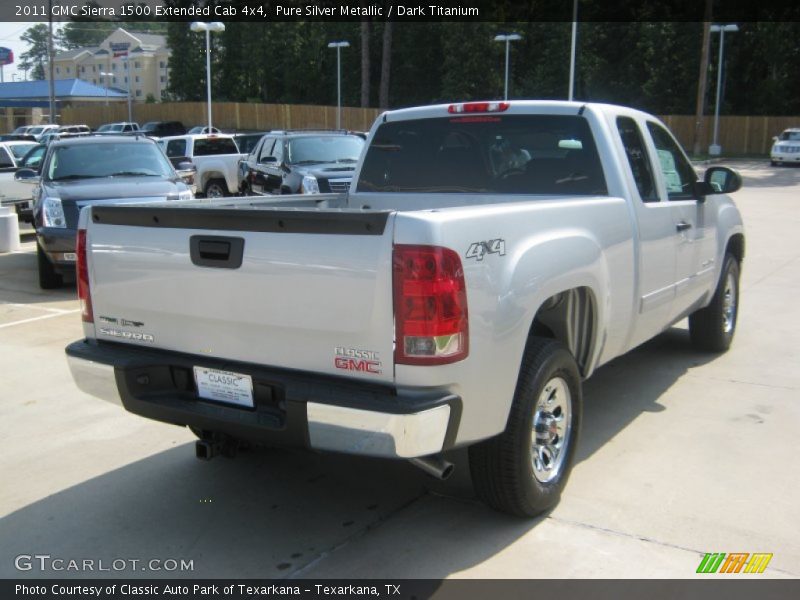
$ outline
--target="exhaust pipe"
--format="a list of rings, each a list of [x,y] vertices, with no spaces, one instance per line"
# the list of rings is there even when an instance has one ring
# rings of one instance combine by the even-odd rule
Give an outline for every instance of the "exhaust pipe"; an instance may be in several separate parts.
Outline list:
[[[454,465],[438,455],[432,455],[434,456],[420,457],[408,459],[410,463],[419,468],[428,474],[438,479],[443,481],[449,478],[454,469]]]

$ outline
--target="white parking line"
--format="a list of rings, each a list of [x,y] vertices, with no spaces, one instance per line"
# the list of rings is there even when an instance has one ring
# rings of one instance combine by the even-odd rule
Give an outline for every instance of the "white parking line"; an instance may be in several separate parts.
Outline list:
[[[62,314],[66,314],[75,312],[75,309],[64,309],[49,307],[43,307],[31,304],[16,303],[10,302],[0,301],[0,305],[11,306],[19,308],[25,308],[45,311],[55,313]]]
[[[31,322],[52,318],[80,312],[80,309],[76,309],[74,310],[61,312],[44,315],[37,317],[30,318],[4,324],[0,324],[0,329]]]

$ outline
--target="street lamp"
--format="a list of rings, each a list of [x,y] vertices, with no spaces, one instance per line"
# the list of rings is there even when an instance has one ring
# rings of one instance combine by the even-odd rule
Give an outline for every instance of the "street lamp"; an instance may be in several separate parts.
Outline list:
[[[505,42],[505,72],[504,95],[504,99],[508,100],[509,63],[509,52],[510,42],[521,40],[521,35],[514,33],[510,34],[500,34],[495,36],[494,41],[499,42]]]
[[[130,57],[127,55],[122,59],[125,64],[127,84],[126,88],[128,109],[128,122],[133,122],[132,109],[132,98],[131,93],[132,79],[130,69]]]
[[[207,91],[208,133],[211,133],[212,129],[211,87],[211,71],[210,48],[210,32],[221,32],[225,30],[225,25],[220,22],[212,22],[208,23],[200,22],[192,22],[190,26],[191,31],[196,33],[205,32],[206,50],[206,65]]]
[[[336,48],[337,56],[337,129],[341,129],[341,63],[340,56],[341,48],[345,48],[350,46],[349,41],[341,41],[337,42],[331,42],[328,44],[328,48]]]
[[[570,68],[569,75],[569,83],[568,100],[571,101],[574,99],[574,82],[575,76],[576,54],[577,26],[578,0],[574,0],[573,9],[573,16],[571,36]]]
[[[113,75],[112,73],[104,72],[100,72],[99,75],[104,78],[105,88],[105,106],[109,106],[108,99],[108,82],[107,77],[112,77]]]
[[[720,32],[720,43],[718,69],[717,78],[716,101],[713,139],[713,143],[709,147],[709,155],[716,156],[721,155],[721,148],[718,142],[718,135],[719,115],[721,99],[722,78],[724,43],[724,34],[727,32],[733,33],[739,30],[738,26],[734,24],[729,24],[725,25],[711,25],[710,30],[711,33]]]

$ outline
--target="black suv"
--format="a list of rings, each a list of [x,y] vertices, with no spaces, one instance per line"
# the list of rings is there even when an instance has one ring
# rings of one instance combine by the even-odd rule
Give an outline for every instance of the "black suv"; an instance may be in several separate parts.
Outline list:
[[[185,135],[187,130],[180,121],[153,121],[145,123],[141,128],[139,132],[151,137],[163,137],[179,135]]]
[[[266,134],[239,166],[239,188],[243,194],[280,194],[346,192],[349,188],[354,169],[365,143],[362,137],[340,131],[274,131]]]
[[[154,141],[144,136],[88,136],[69,138],[53,142],[47,149],[40,169],[22,168],[16,172],[15,179],[33,184],[33,217],[36,230],[39,279],[40,287],[45,290],[62,286],[64,274],[74,273],[76,257],[76,237],[79,214],[82,207],[95,204],[140,203],[192,199],[193,195]]]

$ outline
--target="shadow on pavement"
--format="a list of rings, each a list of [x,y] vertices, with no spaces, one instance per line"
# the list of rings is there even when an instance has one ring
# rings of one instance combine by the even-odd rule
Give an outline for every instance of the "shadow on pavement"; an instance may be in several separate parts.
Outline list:
[[[752,188],[783,187],[797,185],[800,181],[800,170],[797,165],[771,166],[768,159],[760,160],[724,160],[718,164],[743,171],[743,189]],[[732,197],[736,199],[735,193]]]
[[[38,284],[38,269],[35,248],[33,252],[0,253],[0,301],[17,303],[30,304],[68,300],[77,300],[74,275],[66,275],[64,288],[52,290],[42,290]]]
[[[487,559],[509,545],[542,521],[509,518],[476,503],[470,493],[464,450],[455,453],[459,473],[454,483],[436,484],[408,463],[276,449],[257,449],[230,460],[221,457],[207,463],[195,460],[191,444],[165,451],[69,488],[21,509],[0,520],[0,577],[118,576],[139,577],[283,577],[302,572],[350,540],[364,535],[395,515],[414,515],[413,504],[429,490],[450,497],[438,498],[443,519],[451,518],[461,532],[450,540],[439,540],[428,558],[434,570],[461,570]],[[669,410],[658,400],[685,372],[714,358],[691,351],[687,331],[675,328],[599,370],[586,386],[583,431],[578,460],[583,461],[643,413]],[[131,571],[103,573],[16,572],[13,565],[15,555],[36,553],[69,559],[125,559],[180,558],[194,560],[194,572],[176,573]],[[425,532],[406,531],[396,540],[397,548],[405,548],[413,539],[413,552],[426,554]],[[395,576],[409,578],[419,575],[399,569]],[[444,562],[436,555],[445,547],[448,560]]]

